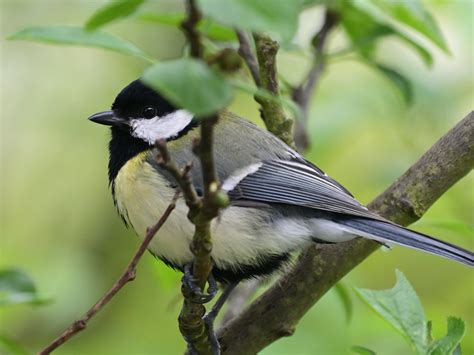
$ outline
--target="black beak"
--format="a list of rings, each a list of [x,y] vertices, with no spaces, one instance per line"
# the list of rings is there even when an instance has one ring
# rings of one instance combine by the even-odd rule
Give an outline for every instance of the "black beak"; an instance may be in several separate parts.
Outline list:
[[[114,126],[121,126],[128,125],[128,120],[123,118],[120,118],[115,115],[113,111],[103,111],[105,112],[100,112],[93,115],[89,117],[89,120],[96,123],[105,125]]]

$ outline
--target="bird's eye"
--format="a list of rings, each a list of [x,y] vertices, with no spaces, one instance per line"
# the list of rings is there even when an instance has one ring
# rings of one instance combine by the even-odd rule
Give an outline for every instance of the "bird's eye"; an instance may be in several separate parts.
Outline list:
[[[144,108],[142,114],[144,118],[149,119],[150,119],[156,116],[157,115],[157,111],[155,107],[151,106],[148,106]]]

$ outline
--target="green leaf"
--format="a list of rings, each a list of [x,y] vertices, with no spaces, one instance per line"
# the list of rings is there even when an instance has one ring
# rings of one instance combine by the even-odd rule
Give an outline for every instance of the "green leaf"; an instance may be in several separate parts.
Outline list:
[[[404,42],[413,48],[425,63],[427,67],[431,67],[433,63],[433,58],[430,52],[422,46],[410,38],[400,32],[396,31],[394,34]]]
[[[421,303],[415,291],[403,274],[403,273],[397,270],[396,275],[397,280],[396,284],[392,289],[377,291],[356,288],[358,295],[366,302],[381,316],[403,335],[419,354],[426,354],[429,346],[430,339],[428,326]]]
[[[208,18],[205,18],[199,23],[198,28],[202,34],[209,38],[217,41],[221,41],[232,42],[237,41],[237,37],[234,29],[229,27],[224,26]]]
[[[286,0],[282,1],[268,0],[198,0],[203,13],[217,21],[226,25],[252,31],[267,32],[278,40],[286,42],[291,40],[296,32],[298,23],[298,15],[302,7],[301,0]]]
[[[144,0],[116,0],[112,1],[99,9],[90,17],[85,26],[87,30],[94,30],[116,20],[129,16],[132,14],[143,4]]]
[[[356,49],[366,58],[371,58],[375,47],[375,42],[379,37],[394,33],[389,27],[376,22],[372,17],[351,5],[351,3],[347,3],[343,10],[341,22],[344,29]]]
[[[429,353],[431,355],[444,355],[453,354],[458,347],[462,338],[464,337],[465,333],[465,326],[464,321],[458,318],[452,317],[448,317],[448,328],[447,335],[440,339],[435,341],[431,347]]]
[[[186,16],[182,13],[166,13],[162,14],[151,12],[140,12],[135,15],[132,18],[139,21],[160,24],[175,26],[179,26],[182,23]]]
[[[199,117],[206,116],[212,114],[228,105],[232,98],[232,88],[223,76],[200,61],[189,58],[181,58],[181,59],[160,63],[153,66],[146,70],[142,78],[144,82],[165,96],[176,105],[192,112]]]
[[[449,54],[449,50],[442,34],[435,20],[429,12],[424,7],[420,0],[412,0],[408,1],[404,0],[368,0],[368,1],[393,18],[417,31],[429,39],[441,49]]]
[[[38,295],[34,282],[26,273],[16,269],[5,269],[0,271],[0,306],[4,306],[22,303],[32,303],[37,304],[49,301],[45,297]]]
[[[21,346],[21,345],[7,337],[0,335],[0,352],[1,354],[22,355],[28,355],[28,351]]]
[[[343,305],[345,311],[346,319],[349,323],[351,321],[353,313],[353,306],[352,301],[348,287],[343,283],[339,282],[334,286],[334,290],[340,299]]]
[[[199,31],[205,36],[213,40],[230,42],[231,41],[236,41],[237,39],[234,29],[222,25],[208,18],[204,18],[199,22],[198,27]],[[152,23],[175,26],[179,26],[185,18],[185,15],[180,13],[175,13],[159,14],[151,12],[141,12],[132,17],[135,19],[144,22]]]
[[[395,70],[386,66],[380,64],[374,63],[375,67],[391,82],[392,82],[402,95],[407,105],[411,104],[413,100],[413,90],[411,82],[404,76]]]
[[[355,48],[360,54],[366,58],[372,58],[373,56],[377,40],[383,37],[391,35],[399,38],[414,49],[429,68],[433,64],[433,59],[430,53],[419,44],[399,31],[394,27],[380,22],[373,16],[369,13],[365,12],[358,8],[347,2],[343,8],[342,17],[342,25]]]
[[[84,46],[101,48],[121,53],[138,57],[154,63],[155,59],[151,56],[133,44],[125,40],[105,32],[99,31],[86,31],[83,27],[69,26],[46,26],[42,27],[29,27],[13,34],[7,39],[14,40],[24,40],[57,44],[79,45]]]
[[[354,353],[362,355],[375,355],[377,354],[373,351],[365,347],[355,345],[351,347],[351,351]]]

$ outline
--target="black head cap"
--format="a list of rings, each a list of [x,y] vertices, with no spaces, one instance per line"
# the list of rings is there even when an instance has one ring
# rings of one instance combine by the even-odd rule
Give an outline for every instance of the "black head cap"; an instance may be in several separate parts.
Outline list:
[[[137,79],[124,88],[117,96],[112,106],[115,115],[122,118],[134,118],[143,117],[144,110],[151,107],[155,109],[158,116],[163,116],[176,110],[177,108],[164,98],[149,87]]]

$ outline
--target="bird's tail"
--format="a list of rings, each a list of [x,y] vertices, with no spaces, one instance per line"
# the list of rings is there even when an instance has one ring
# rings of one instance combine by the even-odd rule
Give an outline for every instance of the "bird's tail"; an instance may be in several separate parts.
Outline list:
[[[389,242],[434,254],[457,261],[472,267],[474,266],[474,253],[449,243],[441,241],[424,234],[413,231],[398,225],[387,222],[358,217],[352,217],[343,219],[336,221],[343,226],[346,231],[366,238],[375,240],[384,243]]]

